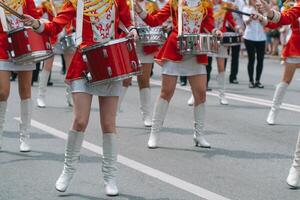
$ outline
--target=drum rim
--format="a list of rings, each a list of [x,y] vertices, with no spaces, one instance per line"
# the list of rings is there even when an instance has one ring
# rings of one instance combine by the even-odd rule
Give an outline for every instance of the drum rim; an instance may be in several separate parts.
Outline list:
[[[158,29],[163,30],[163,27],[161,26],[153,26],[155,27],[147,26],[138,26],[136,27],[137,31],[138,31],[142,29]]]
[[[74,40],[76,36],[75,32],[73,33],[64,35],[61,39],[60,37],[60,41],[62,41],[66,38],[73,38],[74,36]]]
[[[89,45],[81,49],[82,52],[84,53],[94,49],[98,47],[102,47],[109,46],[119,43],[125,42],[131,40],[125,37],[124,38],[120,38],[116,39],[103,43],[100,42],[92,45]]]
[[[199,34],[186,34],[178,35],[178,38],[195,37],[201,37],[199,36],[204,37],[215,37],[211,34],[203,33]]]
[[[233,32],[224,32],[223,35],[223,37],[228,37],[232,36],[237,37],[241,37],[243,36],[239,33]]]
[[[32,29],[31,27],[26,27],[25,26],[21,27],[15,28],[9,31],[8,30],[8,34],[12,34],[16,32],[23,31],[24,29],[28,30],[29,29],[33,30]]]
[[[25,54],[18,57],[17,58],[13,58],[11,59],[14,63],[19,64],[26,64],[35,63],[40,61],[45,60],[53,56],[54,56],[54,54],[52,50],[43,50],[41,51],[37,51]],[[20,61],[20,60],[25,58],[26,57],[30,57],[30,56],[32,57],[37,54],[41,54],[43,53],[47,55],[39,57],[41,59],[34,60],[36,59],[32,59],[32,61]]]

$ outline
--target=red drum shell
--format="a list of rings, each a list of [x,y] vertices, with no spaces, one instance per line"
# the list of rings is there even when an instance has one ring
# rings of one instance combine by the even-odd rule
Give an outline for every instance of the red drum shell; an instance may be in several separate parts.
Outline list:
[[[87,76],[89,84],[96,85],[124,79],[128,78],[140,73],[140,66],[138,58],[135,49],[134,41],[130,39],[124,38],[113,40],[107,43],[101,44],[101,43],[89,46],[82,49],[83,55],[83,60],[87,63],[89,76]]]
[[[49,37],[45,36],[42,35],[35,32],[30,28],[21,28],[10,31],[9,34],[10,54],[12,61],[18,64],[24,64],[38,62],[45,60],[53,56],[52,48],[49,39]]]

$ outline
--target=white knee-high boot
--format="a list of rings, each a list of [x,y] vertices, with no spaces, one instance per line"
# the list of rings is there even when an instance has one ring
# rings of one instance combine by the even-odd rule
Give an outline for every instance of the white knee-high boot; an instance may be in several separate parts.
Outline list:
[[[144,88],[140,90],[140,107],[142,115],[142,117],[144,124],[145,127],[150,127],[152,126],[151,115],[151,92],[150,88]]]
[[[128,88],[129,87],[124,87],[123,85],[121,93],[119,97],[118,104],[118,112],[123,112],[122,105],[122,103],[127,92]]]
[[[106,195],[110,196],[114,196],[118,195],[118,190],[116,182],[116,178],[118,170],[116,166],[117,158],[117,135],[114,133],[104,133],[103,136],[103,148],[102,165],[102,169],[103,177],[105,188]]]
[[[206,107],[205,103],[203,103],[196,106],[194,108],[194,136],[193,134],[194,141],[196,146],[198,146],[206,148],[210,148],[210,144],[208,143],[204,137],[204,132],[205,114],[205,107]]]
[[[225,96],[225,72],[220,72],[217,77],[217,79],[219,90],[219,96],[220,104],[223,105],[228,105],[228,101]]]
[[[47,84],[50,73],[50,72],[43,69],[40,73],[39,78],[38,94],[37,99],[37,103],[38,107],[44,108],[46,106],[45,102],[45,98],[47,89]]]
[[[188,100],[187,103],[189,106],[193,106],[194,104],[194,97],[192,93],[191,96]]]
[[[300,132],[299,132],[297,141],[296,146],[295,154],[294,155],[294,159],[288,175],[287,180],[286,180],[288,185],[294,188],[300,186]]]
[[[55,185],[56,189],[57,190],[61,192],[65,192],[67,189],[76,170],[76,165],[79,160],[81,147],[83,142],[84,137],[84,133],[82,132],[78,132],[73,130],[69,130],[68,137],[66,145],[65,152],[64,167],[62,172]]]
[[[150,136],[148,142],[148,147],[151,148],[156,148],[157,146],[158,139],[160,130],[163,125],[164,120],[168,109],[169,104],[168,101],[163,99],[159,97],[156,102],[153,115],[151,131]]]
[[[2,144],[3,136],[4,128],[5,118],[7,106],[7,102],[5,101],[0,101],[0,149],[2,148]]]
[[[27,152],[31,150],[29,142],[30,138],[30,134],[29,134],[28,130],[31,126],[32,105],[32,100],[30,99],[24,99],[26,100],[21,100],[20,107],[21,107],[20,112],[21,117],[20,118],[20,151],[23,152]]]
[[[66,101],[68,106],[71,107],[73,106],[72,99],[72,94],[70,85],[66,85]]]
[[[273,99],[273,103],[270,111],[267,118],[267,123],[270,125],[274,125],[275,123],[276,118],[278,115],[279,109],[281,105],[286,92],[287,88],[289,84],[288,84],[284,82],[280,82],[277,86],[275,91]]]

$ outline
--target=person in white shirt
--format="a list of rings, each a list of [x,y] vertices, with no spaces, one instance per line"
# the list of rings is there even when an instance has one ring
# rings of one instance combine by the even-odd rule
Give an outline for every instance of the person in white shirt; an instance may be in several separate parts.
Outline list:
[[[244,38],[246,48],[248,56],[248,66],[249,84],[249,88],[264,88],[264,87],[260,82],[261,76],[263,69],[263,64],[265,51],[266,37],[264,30],[264,26],[257,20],[253,20],[249,17],[245,15],[243,17],[244,24],[245,22],[246,27],[243,38]],[[250,13],[257,13],[256,9],[255,11],[256,0],[249,0],[249,4],[244,7],[243,12]],[[253,76],[254,72],[255,54],[256,52],[257,58],[256,72],[255,83]]]

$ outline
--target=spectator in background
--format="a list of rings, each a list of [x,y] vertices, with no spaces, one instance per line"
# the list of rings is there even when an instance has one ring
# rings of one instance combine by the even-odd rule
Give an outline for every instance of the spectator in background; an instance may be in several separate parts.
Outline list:
[[[264,32],[264,26],[257,20],[253,20],[248,16],[244,15],[243,17],[246,27],[243,38],[244,38],[245,44],[247,50],[248,58],[248,68],[249,84],[249,88],[264,88],[264,87],[260,82],[261,76],[263,69],[263,64],[265,51],[266,37],[265,33]],[[243,11],[247,13],[257,13],[256,9],[255,8],[256,4],[256,0],[249,0],[249,4],[244,7]],[[256,73],[255,82],[253,76],[254,72],[255,56],[255,52],[257,57]]]
[[[230,72],[229,81],[231,84],[238,84],[237,76],[239,67],[239,57],[241,45],[231,46],[231,68]],[[234,13],[233,14],[232,12],[234,19],[239,27],[244,30],[244,24],[243,20],[242,15]],[[233,0],[233,4],[235,4],[237,10],[243,10],[243,8],[245,5],[245,0]],[[226,27],[228,32],[234,32],[234,30],[228,26]]]
[[[275,56],[279,55],[278,51],[278,47],[280,43],[280,33],[279,29],[273,29],[270,31],[271,43],[271,55]],[[278,0],[271,0],[270,5],[273,10],[279,11],[279,7],[277,1]]]

